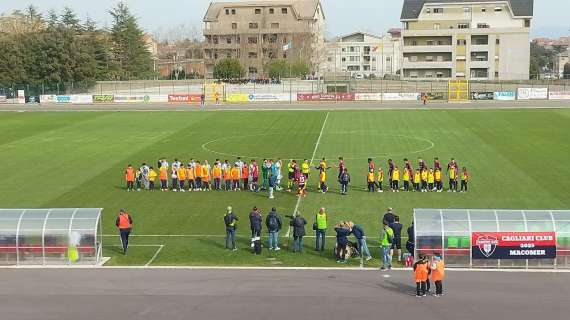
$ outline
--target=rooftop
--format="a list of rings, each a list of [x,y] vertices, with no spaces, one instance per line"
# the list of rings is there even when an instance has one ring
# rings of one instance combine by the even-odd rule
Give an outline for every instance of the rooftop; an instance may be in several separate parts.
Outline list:
[[[401,16],[401,20],[410,20],[417,19],[421,11],[425,4],[450,4],[481,3],[496,3],[505,2],[509,3],[513,11],[513,14],[518,17],[529,17],[533,16],[533,10],[534,0],[404,0]]]
[[[224,2],[212,2],[209,7],[204,17],[204,22],[216,21],[222,9],[227,8],[254,7],[269,7],[288,6],[292,6],[295,14],[298,19],[312,19],[315,15],[316,11],[320,4],[320,0],[259,0],[257,1],[246,1]]]

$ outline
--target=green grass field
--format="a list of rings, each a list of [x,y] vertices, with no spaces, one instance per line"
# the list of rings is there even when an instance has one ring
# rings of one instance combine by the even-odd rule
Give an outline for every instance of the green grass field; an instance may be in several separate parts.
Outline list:
[[[334,172],[329,175],[330,194],[315,193],[316,175],[309,181],[310,193],[301,203],[299,209],[308,218],[307,233],[312,236],[311,225],[317,209],[322,206],[327,207],[330,221],[351,220],[364,226],[372,246],[377,245],[381,217],[387,206],[393,207],[401,217],[405,226],[409,225],[413,208],[491,208],[570,209],[570,165],[570,110],[426,110],[395,111],[330,111],[319,145],[314,149],[328,111],[206,112],[156,112],[0,113],[0,166],[4,171],[0,192],[0,208],[104,207],[103,230],[105,247],[104,255],[112,257],[108,265],[145,265],[161,245],[165,246],[152,265],[247,265],[270,266],[336,266],[331,249],[322,254],[313,252],[314,238],[305,238],[305,251],[301,257],[285,251],[254,256],[247,249],[249,229],[247,215],[254,204],[266,212],[274,205],[281,214],[291,214],[298,198],[289,193],[277,193],[275,200],[269,200],[265,193],[236,192],[184,193],[162,192],[140,192],[128,193],[123,190],[123,171],[126,164],[155,163],[159,157],[184,159],[235,160],[235,154],[243,157],[297,159],[326,157],[330,161],[344,155],[353,180],[351,192],[346,198],[339,195]],[[390,156],[401,165],[403,158],[431,160],[438,155],[444,164],[452,156],[469,168],[472,176],[469,193],[365,193],[366,158],[373,157],[376,163],[386,168],[386,161]],[[136,222],[129,254],[125,256],[119,253],[114,220],[119,208],[128,208]],[[239,226],[239,252],[224,251],[224,228],[222,215],[229,204],[242,220]],[[328,238],[328,246],[332,247],[334,239]],[[377,266],[379,261],[375,260],[367,265]],[[375,247],[372,255],[379,256]]]

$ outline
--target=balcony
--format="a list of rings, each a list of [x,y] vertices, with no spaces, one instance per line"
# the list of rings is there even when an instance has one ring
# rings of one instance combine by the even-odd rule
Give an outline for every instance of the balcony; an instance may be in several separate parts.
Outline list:
[[[453,67],[453,62],[451,61],[418,61],[414,62],[406,60],[404,60],[403,64],[403,68],[408,69],[452,69]]]
[[[484,69],[489,68],[490,64],[490,62],[488,61],[479,61],[471,60],[469,63],[469,67],[472,68],[479,68]]]
[[[403,48],[403,52],[406,53],[415,53],[424,52],[428,53],[447,52],[453,52],[453,46],[451,45],[429,45],[431,46],[425,45],[418,45],[416,46],[404,46]]]
[[[480,52],[489,51],[489,45],[487,44],[478,44],[472,43],[470,47],[470,51],[475,52]]]

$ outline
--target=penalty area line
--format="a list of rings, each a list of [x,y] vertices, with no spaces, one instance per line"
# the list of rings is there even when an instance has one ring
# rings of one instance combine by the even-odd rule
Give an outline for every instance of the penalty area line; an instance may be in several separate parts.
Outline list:
[[[166,245],[160,245],[154,254],[151,258],[145,265],[145,267],[148,267],[156,258],[164,247]]]

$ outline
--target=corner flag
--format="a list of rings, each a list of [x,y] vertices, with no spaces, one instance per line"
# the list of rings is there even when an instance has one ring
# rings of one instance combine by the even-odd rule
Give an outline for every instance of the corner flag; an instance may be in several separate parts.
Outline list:
[[[292,49],[292,41],[290,41],[290,42],[283,46],[283,51],[288,51],[288,50]]]

